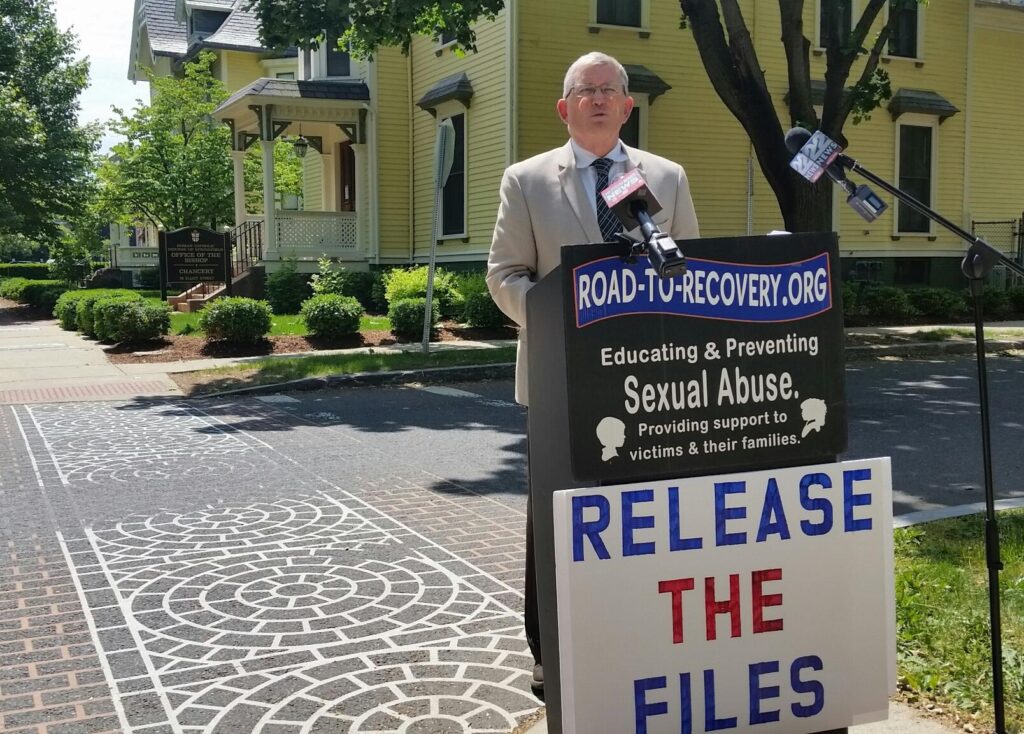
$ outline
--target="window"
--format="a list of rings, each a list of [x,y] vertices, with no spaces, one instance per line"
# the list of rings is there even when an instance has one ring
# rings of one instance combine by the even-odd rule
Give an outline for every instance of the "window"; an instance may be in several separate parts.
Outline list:
[[[466,231],[465,215],[466,175],[465,113],[450,116],[455,132],[454,161],[448,178],[442,193],[442,236],[464,235]]]
[[[840,46],[846,41],[853,27],[853,13],[852,0],[819,0],[819,47],[828,48],[834,40],[838,42]]]
[[[641,28],[641,19],[642,13],[641,0],[597,0],[596,13],[596,20],[598,24]]]
[[[326,58],[326,77],[345,77],[350,76],[350,57],[348,52],[340,50],[338,46],[338,34],[328,33],[325,46]]]
[[[934,127],[928,126],[903,124],[898,126],[898,172],[900,188],[925,205],[931,206],[933,173],[933,145]],[[897,220],[897,232],[902,233],[930,233],[931,229],[928,218],[899,202]]]
[[[221,12],[197,9],[192,11],[189,17],[189,29],[190,35],[205,38],[218,30],[228,15]]]
[[[889,13],[896,16],[888,45],[888,55],[897,57],[918,58],[918,14],[919,6],[917,0],[890,0]]]

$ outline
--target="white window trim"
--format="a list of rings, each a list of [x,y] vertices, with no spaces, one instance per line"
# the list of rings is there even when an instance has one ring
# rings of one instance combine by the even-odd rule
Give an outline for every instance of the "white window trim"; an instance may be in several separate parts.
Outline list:
[[[917,28],[917,56],[913,57],[901,56],[893,56],[888,53],[888,43],[886,43],[881,56],[882,60],[887,62],[892,60],[910,62],[914,62],[919,65],[922,65],[925,59],[924,50],[924,45],[925,35],[924,31],[926,12],[925,14],[926,6],[918,3]],[[884,22],[888,24],[889,14],[889,3],[886,3],[884,10]]]
[[[638,148],[645,150],[649,150],[649,139],[648,134],[650,107],[649,94],[630,91],[630,95],[634,100],[634,106],[638,111]]]
[[[932,131],[931,162],[929,202],[928,207],[935,208],[937,193],[938,171],[938,157],[939,141],[938,137],[939,121],[935,116],[916,113],[904,113],[895,122],[895,139],[894,143],[895,155],[894,162],[895,182],[899,186],[900,176],[900,155],[901,127],[905,126],[922,127],[930,127]],[[894,237],[923,238],[935,238],[935,223],[929,219],[929,227],[927,232],[899,232],[899,207],[903,205],[897,201],[893,209],[892,233]]]
[[[261,65],[265,68],[268,78],[277,78],[278,73],[294,73],[297,80],[299,78],[301,61],[301,54],[296,58],[268,59],[261,61]]]
[[[648,34],[651,32],[650,25],[650,0],[640,0],[641,6],[641,11],[640,26],[626,26],[602,23],[598,23],[597,18],[597,6],[598,0],[590,0],[589,23],[589,29],[605,29],[621,30]]]
[[[469,184],[469,118],[467,106],[458,101],[455,100],[439,104],[436,110],[436,120],[439,125],[444,120],[459,115],[463,115],[463,132],[464,136],[463,149],[463,160],[464,180],[465,184],[463,188],[463,229],[461,233],[445,234],[439,235],[439,240],[463,240],[469,238],[468,224],[469,218],[468,202]],[[443,211],[443,205],[438,214],[439,218],[440,230],[444,230]]]

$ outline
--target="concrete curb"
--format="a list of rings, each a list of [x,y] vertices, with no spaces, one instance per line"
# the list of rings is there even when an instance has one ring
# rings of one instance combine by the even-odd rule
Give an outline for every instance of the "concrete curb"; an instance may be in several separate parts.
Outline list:
[[[499,363],[494,364],[393,371],[369,372],[305,378],[284,382],[242,388],[195,396],[196,400],[240,395],[256,395],[277,393],[283,391],[311,391],[330,388],[377,386],[417,382],[470,381],[494,379],[507,379],[514,376],[515,363]]]

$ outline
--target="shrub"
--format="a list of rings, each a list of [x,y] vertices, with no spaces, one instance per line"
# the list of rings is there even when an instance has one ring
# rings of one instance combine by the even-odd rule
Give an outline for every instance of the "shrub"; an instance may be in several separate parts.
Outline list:
[[[45,280],[49,279],[49,266],[44,263],[2,263],[0,266],[0,279],[17,278],[23,278],[29,280]]]
[[[122,289],[93,289],[79,292],[84,294],[76,297],[76,322],[78,330],[89,337],[97,337],[94,308],[99,301],[111,298],[126,300],[141,301],[142,297],[133,291]]]
[[[1003,288],[996,286],[984,286],[982,293],[982,304],[983,314],[989,318],[1000,318],[1006,316],[1010,309],[1010,301],[1007,293]]]
[[[5,278],[0,284],[0,297],[26,304],[42,309],[52,310],[57,299],[68,288],[58,281],[52,280],[32,280],[20,277]]]
[[[215,300],[204,308],[200,313],[199,325],[209,339],[248,344],[259,342],[268,334],[271,328],[272,311],[270,305],[265,301],[239,297],[229,297]]]
[[[864,311],[870,316],[886,319],[901,319],[910,316],[913,312],[907,293],[903,289],[887,286],[877,286],[866,289],[861,295],[861,303]]]
[[[397,336],[412,339],[421,338],[423,333],[424,319],[426,304],[425,298],[407,298],[395,302],[390,306],[388,314],[391,324],[392,332]],[[433,329],[439,321],[439,310],[438,305],[435,301],[432,305],[431,323]]]
[[[397,269],[389,271],[385,278],[385,296],[389,308],[398,301],[410,298],[425,298],[427,289],[428,266],[420,266],[409,269]],[[445,318],[455,318],[459,316],[463,298],[457,289],[455,275],[436,267],[434,277],[433,300],[438,303],[441,316]]]
[[[962,316],[965,311],[964,299],[959,291],[941,288],[916,288],[906,291],[910,304],[914,310],[924,316],[941,320],[954,320]]]
[[[858,300],[858,286],[852,283],[841,282],[841,293],[844,315],[848,316],[856,314],[859,305]]]
[[[330,258],[323,257],[318,260],[319,271],[311,277],[311,288],[314,296],[331,294],[344,295],[344,288],[348,275],[343,266],[335,268]]]
[[[1018,287],[1020,286],[1011,288],[1007,292],[1007,296],[1011,305],[1012,310],[1016,313],[1024,313],[1024,287]]]
[[[389,271],[381,271],[374,272],[374,280],[371,287],[371,298],[374,308],[369,310],[375,313],[385,313],[388,309],[388,303],[386,295],[386,283]]]
[[[26,287],[23,293],[23,300],[36,308],[51,313],[59,297],[68,290],[69,286],[63,283],[57,283],[50,281],[31,281],[30,285]]]
[[[365,311],[379,313],[387,311],[387,304],[384,297],[383,282],[383,275],[381,271],[374,272],[350,272],[346,273],[342,294],[356,298],[360,303]]]
[[[287,260],[282,263],[281,268],[268,276],[266,284],[267,298],[274,314],[297,314],[300,310],[302,303],[309,298],[312,292],[306,275],[296,272],[296,264],[294,260]]]
[[[138,281],[141,288],[148,289],[155,289],[159,288],[159,273],[158,268],[154,267],[141,268],[138,275]]]
[[[139,299],[110,296],[96,302],[93,308],[95,329],[98,340],[116,343],[151,340],[168,333],[170,326],[170,312],[166,304],[155,304]]]
[[[18,277],[9,277],[0,282],[0,297],[11,300],[20,302],[24,288],[32,281],[20,276]]]
[[[72,331],[78,329],[77,310],[79,302],[85,299],[98,300],[110,295],[121,295],[131,298],[135,292],[122,289],[98,290],[85,290],[75,289],[64,292],[57,300],[52,311],[54,317],[58,319],[62,328]]]
[[[315,296],[302,303],[301,313],[304,323],[311,334],[324,338],[335,339],[358,333],[363,308],[357,299],[337,294],[324,294]]]
[[[458,286],[463,299],[462,319],[471,327],[486,328],[499,328],[507,323],[507,319],[494,302],[487,287],[484,273],[475,273],[458,278]]]

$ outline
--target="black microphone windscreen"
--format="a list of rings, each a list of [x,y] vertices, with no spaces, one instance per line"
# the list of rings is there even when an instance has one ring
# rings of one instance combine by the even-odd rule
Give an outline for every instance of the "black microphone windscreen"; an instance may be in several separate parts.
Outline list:
[[[804,128],[800,127],[794,127],[787,132],[785,136],[785,143],[790,153],[796,156],[812,136],[810,132]]]

